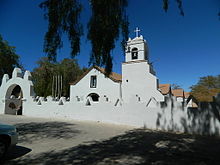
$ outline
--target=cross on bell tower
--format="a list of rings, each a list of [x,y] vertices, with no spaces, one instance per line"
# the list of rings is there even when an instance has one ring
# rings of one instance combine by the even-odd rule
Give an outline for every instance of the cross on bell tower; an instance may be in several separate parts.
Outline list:
[[[128,40],[126,46],[126,50],[125,54],[126,52],[125,62],[136,61],[148,61],[148,49],[147,45],[146,40],[144,40],[143,36],[138,33],[141,31],[137,26],[135,30],[134,30],[136,37],[132,39],[130,37]]]
[[[139,37],[139,32],[141,31],[137,26],[136,29],[133,31],[136,33],[136,37]]]

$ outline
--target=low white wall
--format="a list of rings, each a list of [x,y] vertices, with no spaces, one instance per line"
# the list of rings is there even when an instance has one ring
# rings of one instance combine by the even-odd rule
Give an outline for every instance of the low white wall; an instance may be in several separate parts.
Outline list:
[[[160,109],[152,108],[146,108],[144,104],[140,104],[124,105],[117,107],[111,104],[107,103],[95,103],[90,106],[86,106],[82,103],[78,103],[72,104],[71,102],[67,102],[62,105],[58,105],[58,102],[50,103],[46,102],[42,102],[42,105],[37,105],[37,102],[32,102],[31,105],[28,101],[28,103],[23,103],[24,107],[24,115],[29,116],[37,117],[56,118],[70,118],[78,120],[87,120],[104,122],[108,122],[118,124],[124,124],[136,126],[140,127],[146,125],[146,124],[150,127],[154,128],[155,123],[153,123],[156,118],[156,112]]]
[[[214,135],[220,135],[220,119],[219,115],[220,109],[217,104],[213,105],[209,105],[203,109],[189,109],[183,108],[181,103],[175,102],[168,102],[166,108],[152,108],[146,107],[146,104],[136,102],[128,104],[123,104],[117,107],[107,102],[98,103],[94,103],[90,106],[85,106],[85,104],[68,102],[63,102],[63,105],[59,105],[59,102],[48,101],[48,102],[41,101],[41,105],[38,105],[38,102],[32,101],[27,101],[23,103],[24,108],[22,113],[26,116],[38,117],[51,118],[65,118],[79,120],[86,120],[103,122],[107,122],[117,124],[123,124],[135,126],[140,127],[145,127],[151,129],[157,129],[169,131],[182,132],[202,134]]]

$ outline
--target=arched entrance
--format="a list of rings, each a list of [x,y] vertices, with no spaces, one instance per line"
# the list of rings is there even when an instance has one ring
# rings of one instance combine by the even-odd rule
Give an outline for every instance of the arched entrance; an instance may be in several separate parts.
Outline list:
[[[16,84],[11,85],[9,88],[8,88],[6,93],[5,108],[5,114],[18,115],[22,115],[22,102],[23,94],[22,90],[20,86]]]
[[[93,102],[98,102],[99,101],[99,97],[101,97],[97,94],[95,93],[91,93],[86,97],[91,97]]]
[[[0,102],[0,107],[1,105],[2,109],[0,109],[0,113],[10,114],[14,115],[19,114],[23,114],[25,115],[27,103],[32,100],[35,95],[33,88],[33,84],[31,76],[31,74],[29,71],[25,71],[24,76],[20,68],[15,68],[13,71],[11,80],[8,75],[9,74],[4,74],[0,88],[0,98],[3,102]]]

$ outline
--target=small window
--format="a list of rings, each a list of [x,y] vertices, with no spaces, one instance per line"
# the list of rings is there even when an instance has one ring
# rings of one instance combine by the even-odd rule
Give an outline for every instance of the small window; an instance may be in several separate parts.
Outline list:
[[[132,57],[132,60],[137,59],[138,59],[138,49],[137,48],[133,48],[131,53]]]
[[[91,76],[90,83],[90,88],[96,88],[97,84],[97,77],[95,76]]]

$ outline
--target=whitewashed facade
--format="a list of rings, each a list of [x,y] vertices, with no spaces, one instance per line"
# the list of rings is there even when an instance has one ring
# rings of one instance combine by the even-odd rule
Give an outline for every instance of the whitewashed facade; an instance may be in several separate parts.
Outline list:
[[[143,36],[139,36],[141,37],[135,37],[133,40],[129,39],[127,43],[126,54],[125,62],[123,63],[122,64],[122,95],[123,101],[127,102],[131,102],[136,96],[140,102],[148,102],[153,99],[157,101],[157,102],[161,102],[164,101],[164,97],[158,89],[159,87],[159,82],[156,76],[155,77],[155,72],[151,64],[150,63],[149,58],[148,47],[146,42],[143,38]]]
[[[73,102],[80,102],[85,104],[86,105],[90,103],[91,101],[95,102],[99,102],[103,100],[113,104],[116,104],[117,100],[121,99],[121,82],[120,78],[116,80],[117,79],[112,79],[108,77],[107,78],[101,69],[103,68],[96,67],[92,67],[89,71],[89,72],[84,75],[80,80],[73,85],[70,86],[70,100]]]
[[[171,96],[169,92],[170,88],[167,88],[166,96],[171,98],[164,101],[164,95],[158,89],[158,80],[152,67],[149,61],[148,48],[146,42],[142,36],[128,40],[125,61],[122,65],[122,75],[113,73],[107,78],[103,69],[98,67],[93,67],[82,77],[76,82],[71,85],[70,90],[70,101],[63,97],[57,100],[49,96],[46,98],[35,96],[33,89],[33,85],[30,72],[26,71],[24,76],[19,68],[15,68],[11,79],[6,73],[3,77],[0,89],[0,114],[7,114],[16,115],[18,110],[22,111],[22,115],[26,116],[52,118],[64,118],[80,120],[87,120],[120,124],[124,124],[153,129],[159,129],[169,131],[176,131],[203,134],[216,135],[220,135],[220,122],[216,112],[220,112],[219,106],[215,106],[215,104],[210,104],[206,110],[199,110],[199,114],[192,111],[188,111],[186,107]],[[13,89],[17,86],[21,88],[21,95],[15,98],[12,94]],[[216,105],[219,104],[219,97],[216,97]],[[159,102],[164,102],[163,107],[160,106]]]
[[[143,39],[143,35],[139,37],[135,37],[133,40],[129,39],[127,43],[125,61],[122,65],[122,78],[114,78],[115,73],[106,78],[103,71],[98,67],[93,67],[80,81],[73,85],[71,85],[71,100],[84,102],[86,104],[91,100],[93,96],[99,97],[105,97],[105,99],[116,105],[120,102],[124,102],[126,103],[131,102],[135,100],[148,104],[148,106],[156,106],[156,102],[164,102],[164,97],[158,89],[158,80],[156,76],[152,66],[149,61],[148,49],[146,41]],[[95,86],[92,86],[92,82],[95,77]],[[154,99],[155,104],[149,103]],[[91,98],[88,97],[92,96]],[[110,78],[113,77],[113,79]]]

